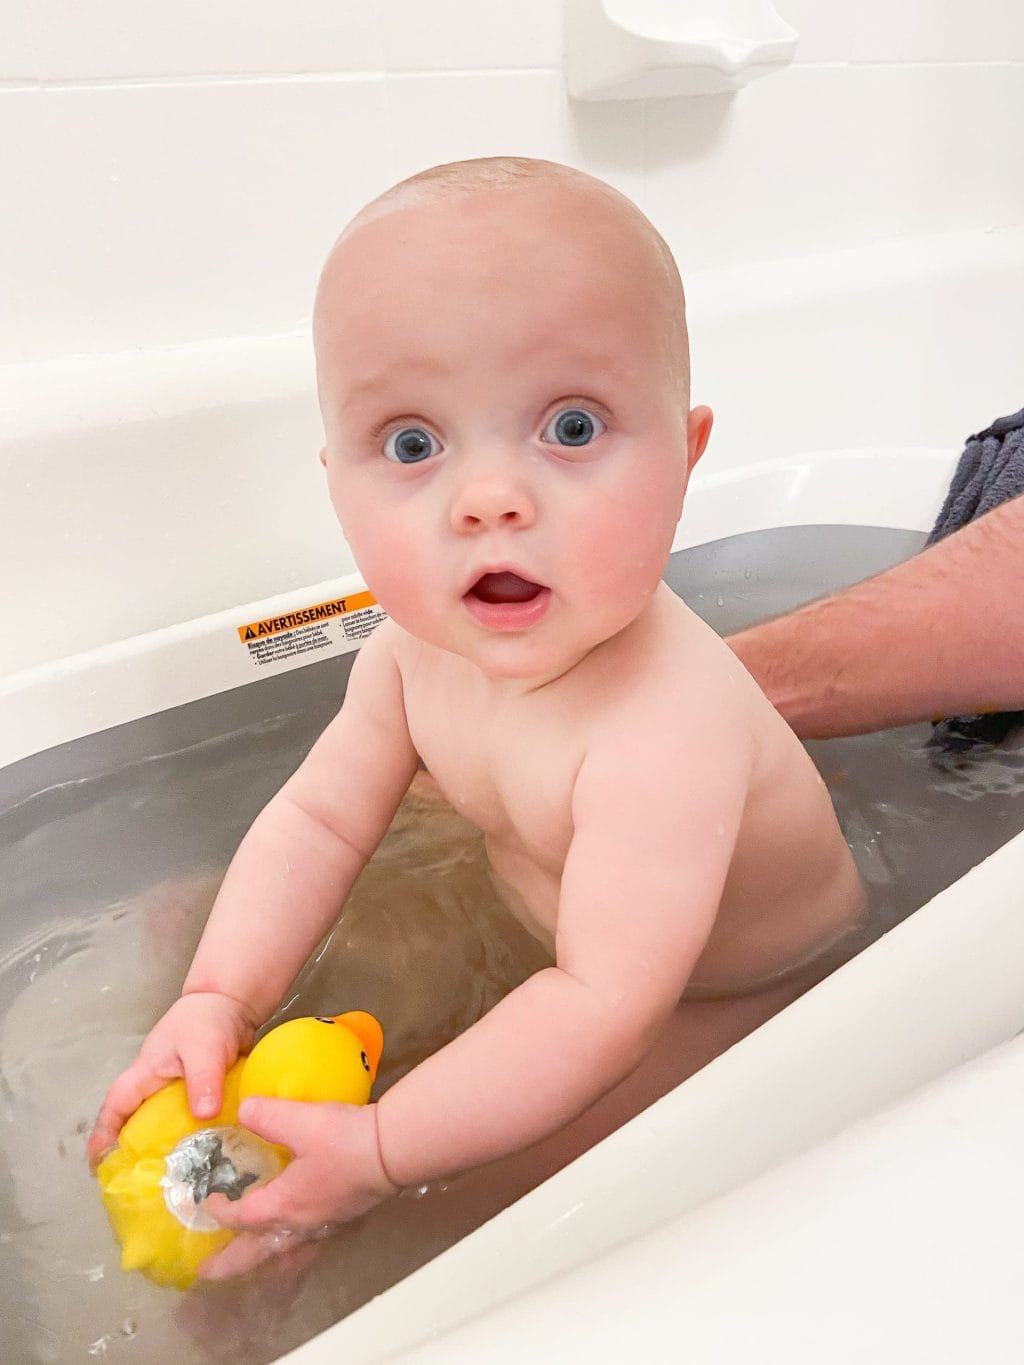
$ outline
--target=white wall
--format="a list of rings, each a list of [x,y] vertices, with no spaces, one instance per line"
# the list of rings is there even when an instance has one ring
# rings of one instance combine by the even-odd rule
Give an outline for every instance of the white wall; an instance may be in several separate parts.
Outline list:
[[[456,0],[0,0],[0,628],[0,677],[163,626],[332,578],[352,565],[324,494],[307,322],[313,287],[325,249],[349,214],[395,179],[434,162],[476,154],[523,153],[563,159],[605,177],[636,198],[668,236],[687,278],[696,399],[716,408],[715,435],[701,474],[768,458],[844,447],[958,446],[966,434],[1022,403],[1019,334],[1024,296],[1024,180],[1024,4],[1006,0],[942,0],[776,0],[801,37],[796,64],[727,98],[576,105],[566,97],[561,70],[561,0],[519,0],[499,6]]]
[[[577,106],[566,98],[561,73],[560,0],[484,6],[476,0],[158,0],[0,0],[0,363],[245,334],[262,335],[304,326],[319,261],[341,223],[369,196],[423,165],[464,156],[512,152],[552,157],[591,169],[635,197],[667,235],[687,273],[726,262],[779,258],[910,235],[1004,225],[1024,219],[1020,132],[1024,124],[1024,6],[1014,1],[899,0],[778,0],[779,11],[802,35],[795,65],[732,98]]]

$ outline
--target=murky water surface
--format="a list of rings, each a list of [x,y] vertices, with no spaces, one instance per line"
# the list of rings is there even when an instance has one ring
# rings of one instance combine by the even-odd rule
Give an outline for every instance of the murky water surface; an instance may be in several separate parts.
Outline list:
[[[98,771],[29,795],[0,813],[0,909],[5,927],[0,973],[0,1358],[23,1365],[105,1358],[159,1365],[165,1362],[269,1361],[328,1326],[450,1244],[501,1205],[502,1193],[458,1182],[408,1192],[322,1244],[312,1262],[268,1265],[239,1283],[200,1286],[184,1296],[124,1273],[83,1154],[86,1132],[108,1081],[131,1059],[145,1031],[175,997],[227,862],[251,819],[296,765],[336,707],[332,700],[106,772]],[[496,902],[476,833],[451,812],[411,797],[360,882],[332,936],[298,982],[285,1014],[332,1013],[355,1007],[371,1009],[385,1022],[387,1042],[379,1090],[471,1022],[544,961],[541,950]],[[810,745],[872,894],[872,935],[883,933],[1024,827],[1024,749],[1010,745],[956,757],[930,747],[930,726],[916,726],[886,734]],[[744,621],[787,605],[744,573],[738,592]],[[814,595],[814,579],[801,584],[802,597]]]
[[[496,1208],[438,1186],[404,1194],[321,1247],[313,1265],[270,1267],[236,1283],[200,1286],[183,1296],[122,1272],[96,1188],[83,1161],[84,1139],[106,1084],[131,1060],[145,1032],[176,995],[230,855],[249,821],[294,767],[336,707],[319,714],[281,717],[191,749],[44,793],[1,818],[0,882],[6,916],[34,906],[40,929],[0,960],[0,1264],[3,1303],[0,1359],[14,1362],[71,1361],[99,1355],[142,1362],[269,1361],[329,1325],[451,1243]],[[540,949],[496,902],[477,833],[446,807],[409,797],[378,855],[363,874],[336,929],[302,976],[281,1015],[336,1013],[351,1007],[368,1008],[386,1023],[386,1047],[377,1093],[474,1020],[545,960]],[[136,882],[135,868],[157,866],[159,880]]]

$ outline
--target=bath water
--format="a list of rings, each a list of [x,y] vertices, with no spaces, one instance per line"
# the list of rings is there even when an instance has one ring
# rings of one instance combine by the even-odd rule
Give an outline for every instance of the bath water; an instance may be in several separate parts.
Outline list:
[[[153,746],[132,761],[100,762],[35,790],[19,790],[0,812],[0,885],[5,949],[0,954],[0,1359],[25,1364],[102,1358],[162,1365],[166,1362],[271,1361],[378,1294],[498,1210],[516,1191],[471,1177],[409,1191],[323,1242],[230,1283],[201,1285],[183,1296],[124,1272],[84,1155],[85,1137],[107,1082],[130,1061],[147,1029],[175,997],[227,862],[253,816],[294,768],[338,705],[329,687],[323,698],[184,743]],[[411,793],[384,843],[364,873],[334,930],[300,977],[279,1016],[369,1008],[385,1023],[386,1047],[377,1093],[485,1012],[499,997],[547,961],[542,950],[503,909],[491,886],[479,836],[452,811]],[[882,934],[1024,827],[1024,751],[1013,744],[953,756],[931,746],[931,727],[917,726],[885,734],[810,745],[872,895],[871,938]],[[812,595],[821,584],[821,559],[805,555],[786,601],[775,579],[708,546],[673,562],[688,601],[725,631]],[[746,548],[762,563],[764,540]],[[457,1123],[459,1096],[451,1096],[450,1113]]]
[[[20,898],[34,899],[40,929],[0,961],[0,1272],[4,1280],[0,1359],[21,1362],[82,1360],[90,1355],[151,1362],[270,1361],[332,1323],[442,1249],[495,1210],[436,1186],[402,1195],[318,1249],[315,1265],[257,1271],[241,1282],[199,1286],[186,1296],[152,1286],[137,1274],[124,1274],[95,1186],[83,1162],[83,1145],[104,1086],[130,1061],[148,1027],[176,996],[232,849],[252,816],[298,762],[334,707],[320,715],[286,716],[119,772],[47,791],[5,815],[0,874],[6,913],[21,916]],[[386,1022],[386,1046],[376,1093],[485,1012],[497,999],[547,960],[542,950],[501,907],[492,888],[479,835],[446,806],[410,795],[353,892],[341,920],[301,976],[278,1018],[366,1008]],[[159,881],[140,886],[131,869],[161,863]]]

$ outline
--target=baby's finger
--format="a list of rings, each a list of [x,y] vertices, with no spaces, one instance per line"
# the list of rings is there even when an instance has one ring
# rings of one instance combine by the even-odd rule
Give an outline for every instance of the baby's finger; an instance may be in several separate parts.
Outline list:
[[[317,1253],[317,1244],[284,1232],[266,1232],[261,1233],[243,1233],[233,1239],[228,1246],[206,1260],[199,1269],[199,1278],[206,1280],[222,1280],[243,1275],[273,1257],[282,1257],[290,1275],[304,1267]]]
[[[95,1169],[105,1154],[115,1146],[122,1124],[117,1118],[109,1114],[104,1106],[99,1115],[87,1140],[86,1151],[88,1162],[91,1169]]]
[[[106,1151],[114,1146],[126,1119],[132,1115],[141,1103],[165,1083],[164,1079],[134,1064],[112,1084],[103,1102],[87,1144],[87,1154],[91,1166],[95,1166]]]
[[[202,1207],[222,1226],[237,1231],[251,1231],[285,1233],[299,1230],[299,1224],[289,1214],[291,1182],[287,1178],[287,1170],[267,1184],[247,1191],[241,1199],[232,1201],[222,1194],[209,1195]]]
[[[328,1107],[332,1110],[342,1109],[341,1105],[323,1105],[263,1096],[253,1096],[244,1100],[239,1111],[239,1118],[246,1128],[268,1141],[286,1147],[298,1155],[308,1145],[311,1135],[319,1130],[324,1118],[324,1112]]]
[[[208,1046],[205,1050],[202,1044],[180,1046],[181,1056],[189,1107],[194,1117],[198,1119],[213,1118],[219,1111],[223,1101],[223,1087],[225,1066],[220,1058],[210,1058]]]

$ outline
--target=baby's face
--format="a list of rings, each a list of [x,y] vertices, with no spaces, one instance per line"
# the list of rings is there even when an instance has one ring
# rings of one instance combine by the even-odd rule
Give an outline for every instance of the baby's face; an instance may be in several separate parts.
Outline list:
[[[333,504],[368,585],[391,616],[410,633],[471,660],[492,677],[534,680],[556,676],[638,617],[654,593],[668,555],[689,468],[706,441],[711,415],[703,408],[688,417],[666,298],[669,289],[659,260],[619,212],[548,185],[407,204],[350,231],[332,255],[321,287],[316,326],[320,390],[327,440],[324,459]]]

